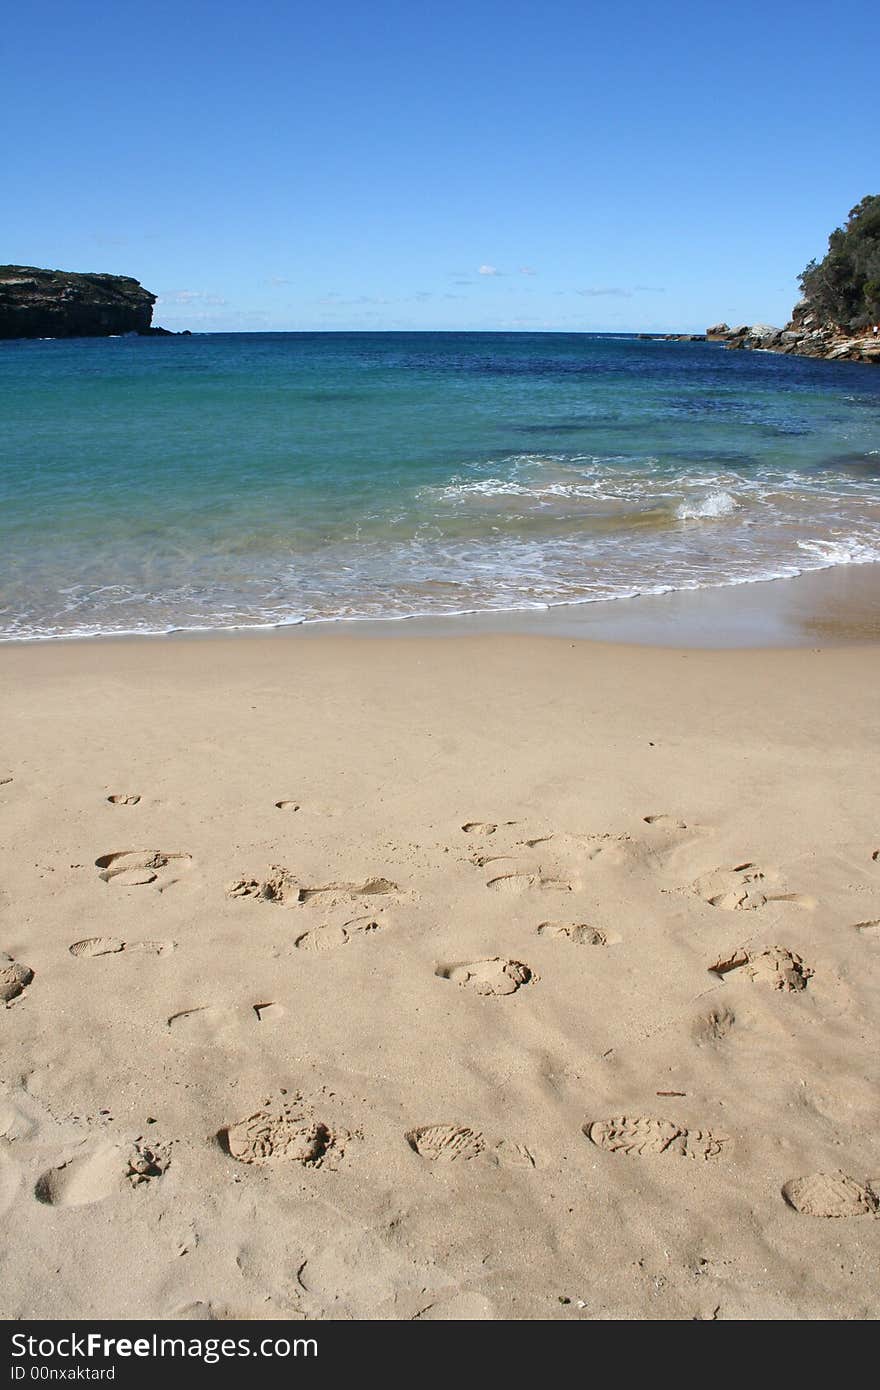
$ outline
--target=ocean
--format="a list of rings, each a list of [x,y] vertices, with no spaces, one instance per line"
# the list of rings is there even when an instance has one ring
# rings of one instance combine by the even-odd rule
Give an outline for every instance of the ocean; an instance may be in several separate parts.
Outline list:
[[[491,333],[291,333],[3,342],[0,351],[0,639],[17,639],[275,626],[320,621],[527,610],[790,577],[823,567],[880,561],[880,371],[873,368],[614,335]]]

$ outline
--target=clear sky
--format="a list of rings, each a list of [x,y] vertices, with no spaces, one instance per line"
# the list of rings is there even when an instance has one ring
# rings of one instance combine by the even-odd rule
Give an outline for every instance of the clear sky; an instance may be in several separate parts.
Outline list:
[[[712,321],[782,323],[797,297],[796,275],[862,195],[880,192],[880,4],[853,0],[839,7],[813,0],[668,0],[467,0],[331,0],[307,4],[294,0],[47,0],[7,10],[2,36],[3,201],[1,261],[131,274],[161,296],[154,321],[175,328],[239,330],[368,328],[701,330]]]

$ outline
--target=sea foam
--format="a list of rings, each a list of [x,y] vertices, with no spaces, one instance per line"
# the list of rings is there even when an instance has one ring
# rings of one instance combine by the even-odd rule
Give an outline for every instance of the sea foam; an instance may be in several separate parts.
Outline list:
[[[676,509],[676,517],[681,520],[707,520],[720,519],[734,514],[740,507],[740,503],[729,493],[719,489],[696,501],[683,501]]]

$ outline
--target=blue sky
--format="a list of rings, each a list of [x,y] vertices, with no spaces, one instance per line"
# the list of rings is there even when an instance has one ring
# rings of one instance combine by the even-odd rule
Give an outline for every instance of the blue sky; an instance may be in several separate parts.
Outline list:
[[[701,330],[713,320],[783,322],[797,296],[796,275],[862,195],[879,192],[877,78],[880,5],[852,0],[836,13],[813,0],[742,0],[726,8],[697,2],[448,0],[429,6],[385,0],[372,3],[197,0],[99,3],[51,0],[6,16],[3,28],[4,262],[132,274],[161,296],[154,320],[170,327],[217,330],[388,328],[617,330]]]

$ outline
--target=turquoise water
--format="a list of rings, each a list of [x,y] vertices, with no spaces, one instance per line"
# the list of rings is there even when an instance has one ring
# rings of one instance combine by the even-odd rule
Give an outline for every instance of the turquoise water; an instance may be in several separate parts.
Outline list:
[[[822,566],[880,561],[880,372],[873,368],[599,335],[453,334],[258,334],[1,343],[0,351],[0,637],[41,637],[284,624],[302,621],[522,609],[788,576]]]

